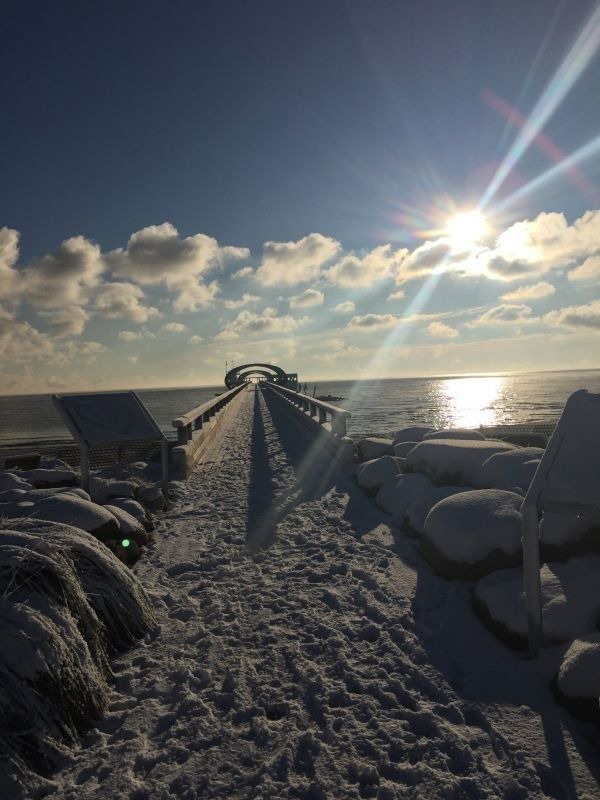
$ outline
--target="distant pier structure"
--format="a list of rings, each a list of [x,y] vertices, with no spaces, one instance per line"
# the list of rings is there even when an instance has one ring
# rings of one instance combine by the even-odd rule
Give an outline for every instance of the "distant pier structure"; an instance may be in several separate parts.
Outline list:
[[[263,363],[251,363],[233,367],[227,371],[224,380],[225,385],[228,389],[232,389],[243,384],[248,383],[255,379],[261,382],[264,381],[296,391],[298,388],[298,377],[297,373],[288,373],[280,367],[271,364]]]

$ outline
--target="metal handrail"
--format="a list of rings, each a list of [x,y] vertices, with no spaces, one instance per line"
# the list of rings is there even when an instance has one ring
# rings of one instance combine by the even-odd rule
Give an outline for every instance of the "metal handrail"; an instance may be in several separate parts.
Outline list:
[[[194,408],[183,415],[172,420],[172,425],[177,429],[178,441],[179,444],[185,444],[192,440],[194,430],[199,430],[226,405],[241,391],[246,388],[247,384],[242,384]]]
[[[351,412],[321,400],[302,394],[270,382],[266,382],[260,386],[265,386],[278,393],[304,413],[313,418],[318,417],[318,421],[320,425],[324,425],[327,421],[327,415],[331,416],[331,434],[337,438],[341,438],[346,436],[346,420],[351,417]]]

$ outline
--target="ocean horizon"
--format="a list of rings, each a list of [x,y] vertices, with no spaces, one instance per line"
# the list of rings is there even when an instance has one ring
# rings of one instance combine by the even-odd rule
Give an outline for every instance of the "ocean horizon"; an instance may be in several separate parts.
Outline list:
[[[483,373],[429,377],[389,378],[362,380],[306,381],[308,395],[331,395],[343,398],[335,403],[351,412],[348,428],[349,435],[370,434],[387,434],[400,427],[414,423],[430,424],[434,427],[485,427],[557,420],[569,395],[578,389],[600,392],[600,369],[583,369],[513,373]],[[0,395],[0,444],[9,444],[71,438],[70,434],[55,411],[50,394]],[[171,419],[210,399],[218,392],[226,390],[222,384],[195,387],[135,389],[168,438],[176,438]]]

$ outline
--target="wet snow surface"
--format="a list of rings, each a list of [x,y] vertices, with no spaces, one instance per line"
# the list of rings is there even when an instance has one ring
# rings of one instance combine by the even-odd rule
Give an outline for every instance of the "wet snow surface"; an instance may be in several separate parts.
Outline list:
[[[558,655],[527,663],[495,641],[469,609],[469,584],[449,584],[434,576],[405,536],[394,540],[385,515],[342,472],[328,471],[312,457],[307,442],[279,399],[250,391],[241,398],[239,413],[224,423],[215,460],[202,465],[159,524],[155,540],[135,569],[162,613],[161,630],[114,663],[116,677],[110,712],[86,737],[81,748],[45,785],[51,796],[63,798],[294,798],[596,798],[597,786],[588,769],[598,762],[584,727],[555,705],[546,686],[558,667]]]

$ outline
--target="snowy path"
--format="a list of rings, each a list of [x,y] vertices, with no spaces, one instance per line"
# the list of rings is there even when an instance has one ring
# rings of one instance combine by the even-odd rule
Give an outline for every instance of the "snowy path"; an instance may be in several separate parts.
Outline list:
[[[590,753],[580,729],[550,702],[547,689],[539,689],[541,664],[522,663],[491,638],[469,611],[466,586],[438,581],[422,563],[409,541],[395,543],[381,513],[344,475],[326,475],[312,463],[293,421],[277,399],[250,391],[241,398],[239,413],[223,424],[216,460],[202,465],[184,489],[173,510],[162,518],[153,545],[136,570],[164,613],[160,632],[115,662],[116,682],[111,712],[85,739],[83,748],[52,778],[55,798],[177,798],[453,798],[596,798],[597,788],[578,752]]]

